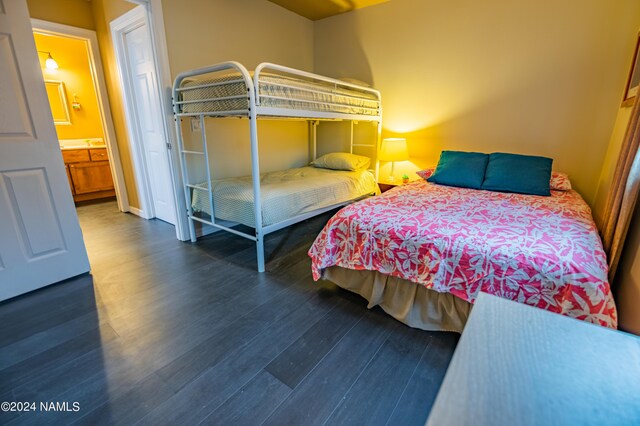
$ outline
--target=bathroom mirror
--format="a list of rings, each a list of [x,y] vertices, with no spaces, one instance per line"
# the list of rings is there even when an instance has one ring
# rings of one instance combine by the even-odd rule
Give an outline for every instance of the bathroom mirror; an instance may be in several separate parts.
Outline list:
[[[53,119],[55,125],[71,125],[70,117],[67,103],[65,87],[64,86],[64,82],[53,80],[45,80],[46,89],[52,113]]]

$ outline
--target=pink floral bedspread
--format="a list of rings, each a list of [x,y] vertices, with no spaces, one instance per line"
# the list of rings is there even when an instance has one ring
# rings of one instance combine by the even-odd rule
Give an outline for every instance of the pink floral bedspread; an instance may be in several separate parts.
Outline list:
[[[421,284],[438,292],[447,292],[473,303],[481,291],[583,320],[613,328],[617,326],[616,310],[607,279],[608,268],[605,254],[588,206],[575,191],[553,191],[550,197],[520,195],[441,186],[420,180],[343,208],[327,224],[309,250],[314,280],[320,279],[323,269],[334,265],[355,270],[373,270]]]

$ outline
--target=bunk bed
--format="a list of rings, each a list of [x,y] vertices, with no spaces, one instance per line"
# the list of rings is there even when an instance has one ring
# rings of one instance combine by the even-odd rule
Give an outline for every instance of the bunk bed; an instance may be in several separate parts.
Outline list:
[[[378,161],[382,117],[380,92],[371,88],[271,63],[262,63],[251,74],[241,63],[230,61],[181,73],[175,78],[172,95],[182,176],[186,201],[191,241],[197,240],[195,225],[196,221],[256,242],[258,272],[265,271],[264,240],[265,235],[306,219],[365,197],[377,191]],[[369,149],[375,158],[373,171],[334,171],[329,178],[328,171],[307,167],[269,174],[261,174],[258,146],[258,122],[260,118],[308,120],[310,127],[310,159],[315,162],[317,154],[317,127],[321,121],[350,121],[350,152],[360,148]],[[249,120],[249,139],[251,156],[251,175],[243,178],[212,179],[205,118],[241,117]],[[200,144],[198,148],[186,147],[182,121],[185,117],[198,121]],[[354,143],[354,123],[369,122],[377,127],[371,143]],[[195,161],[205,177],[197,178],[191,170]],[[235,224],[244,224],[254,229],[253,233],[233,228]],[[278,205],[300,206],[300,200],[305,200],[304,208],[278,209]],[[325,197],[318,197],[317,193],[326,193]]]

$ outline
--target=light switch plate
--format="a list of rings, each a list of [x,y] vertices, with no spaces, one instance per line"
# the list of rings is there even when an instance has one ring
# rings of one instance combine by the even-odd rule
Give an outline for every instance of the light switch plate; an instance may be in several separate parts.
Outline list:
[[[190,124],[191,130],[191,132],[199,132],[201,131],[200,120],[197,118],[191,118]]]

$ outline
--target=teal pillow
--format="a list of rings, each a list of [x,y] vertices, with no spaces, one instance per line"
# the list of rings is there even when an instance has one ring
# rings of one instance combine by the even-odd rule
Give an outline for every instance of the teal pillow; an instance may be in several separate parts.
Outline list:
[[[550,196],[550,181],[553,161],[551,158],[503,153],[492,153],[489,157],[489,161],[482,186],[484,190],[546,196]]]
[[[432,176],[427,179],[428,182],[451,186],[478,189],[482,186],[484,175],[489,159],[489,154],[473,152],[449,151],[442,151],[438,164]]]

